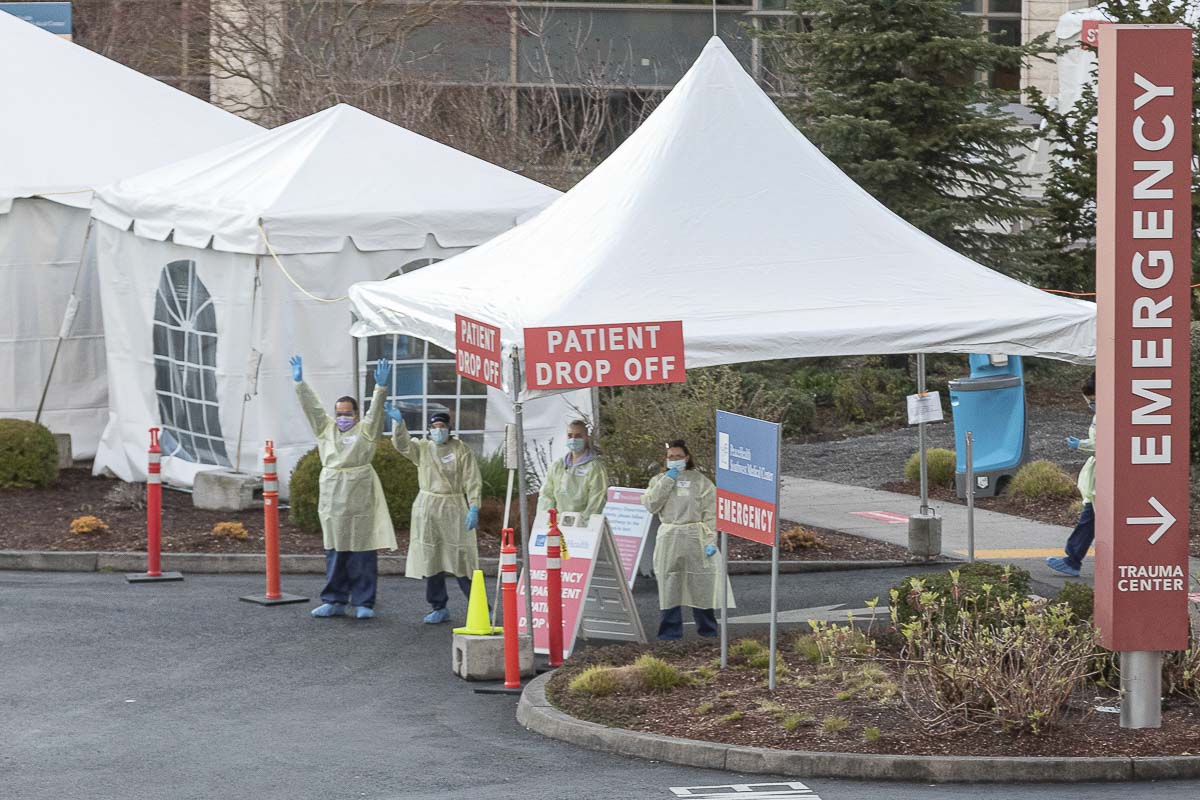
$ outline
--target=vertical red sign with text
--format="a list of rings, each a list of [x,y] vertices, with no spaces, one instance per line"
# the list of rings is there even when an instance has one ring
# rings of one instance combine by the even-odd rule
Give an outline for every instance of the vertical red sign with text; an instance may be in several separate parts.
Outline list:
[[[1191,209],[1192,38],[1190,28],[1173,25],[1101,25],[1099,32],[1097,250],[1096,619],[1105,647],[1116,652],[1185,650],[1188,643],[1187,592],[1188,588]]]
[[[457,314],[455,318],[456,338],[456,371],[459,375],[501,390],[502,384],[500,328]]]

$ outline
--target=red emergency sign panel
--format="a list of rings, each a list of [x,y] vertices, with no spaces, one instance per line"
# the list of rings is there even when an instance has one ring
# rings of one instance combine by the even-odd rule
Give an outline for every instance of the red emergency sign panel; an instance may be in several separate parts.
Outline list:
[[[1096,618],[1106,648],[1117,651],[1161,651],[1186,649],[1188,642],[1187,596],[1188,577],[1191,213],[1192,38],[1190,28],[1171,25],[1104,25],[1100,27],[1097,228],[1097,291]]]
[[[777,505],[755,498],[717,488],[717,518],[718,530],[770,546],[775,545]]]
[[[502,388],[501,377],[501,349],[499,328],[461,315],[455,315],[456,338],[456,371],[459,375],[496,388]]]
[[[525,384],[531,389],[572,389],[597,386],[685,383],[684,345],[681,321],[671,321],[585,326],[525,328]]]

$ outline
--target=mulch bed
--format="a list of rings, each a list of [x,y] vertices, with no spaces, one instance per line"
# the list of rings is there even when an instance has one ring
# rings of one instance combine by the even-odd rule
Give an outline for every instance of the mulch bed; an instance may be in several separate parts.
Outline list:
[[[1005,494],[995,497],[978,497],[975,501],[976,508],[1039,521],[1055,525],[1073,527],[1078,517],[1078,510],[1071,509],[1076,500],[1046,499],[1026,499]],[[959,499],[955,490],[944,486],[930,484],[929,495],[932,501],[965,505],[965,499]],[[1200,515],[1193,507],[1189,530],[1190,550],[1193,556],[1200,557]],[[910,481],[894,481],[880,486],[882,490],[918,496],[920,492],[919,483]]]
[[[789,546],[788,538],[782,534],[797,523],[781,519],[781,545],[780,559],[791,561],[847,561],[906,560],[909,556],[907,548],[881,541],[809,526],[802,527],[812,534],[815,543],[810,546]],[[730,536],[729,560],[771,560],[771,548],[746,539]]]
[[[110,494],[123,483],[109,478],[92,476],[88,469],[63,470],[54,486],[44,490],[11,490],[0,492],[0,549],[64,551],[144,551],[146,547],[146,510],[130,505],[129,498],[145,499],[139,491],[125,492],[126,500],[114,502]],[[263,515],[260,508],[240,512],[199,510],[193,506],[191,494],[163,488],[163,552],[262,554],[263,550]],[[814,545],[781,550],[781,559],[802,561],[904,559],[907,550],[890,544],[825,530],[809,529],[814,535]],[[289,523],[287,508],[280,511],[280,552],[286,554],[322,554],[321,533],[305,531]],[[503,502],[486,498],[481,509],[478,542],[481,557],[498,557]],[[731,560],[770,560],[770,547],[731,536],[730,555]],[[111,528],[108,532],[80,535],[69,532],[72,519],[86,515],[98,516]],[[221,522],[241,522],[250,536],[243,540],[212,535],[213,526]],[[407,552],[409,531],[396,530],[398,554]],[[510,525],[517,526],[518,508],[510,510]],[[530,514],[536,510],[536,498],[530,498]],[[784,530],[792,525],[784,520]]]
[[[714,670],[717,676],[707,683],[686,685],[661,693],[620,692],[600,698],[572,693],[568,688],[571,679],[591,663],[628,664],[645,651],[655,653],[685,671],[720,663],[717,644],[699,640],[648,646],[622,645],[587,649],[572,657],[550,680],[546,695],[555,706],[572,716],[614,727],[728,744],[794,750],[917,755],[1024,756],[1140,756],[1193,755],[1200,752],[1200,706],[1170,697],[1164,705],[1162,729],[1133,731],[1121,730],[1117,714],[1093,711],[1093,705],[1115,705],[1113,696],[1080,697],[1057,726],[1037,735],[1017,735],[986,729],[950,736],[931,736],[905,710],[902,700],[838,699],[840,681],[791,653],[785,636],[780,659],[788,665],[773,694],[767,692],[765,670],[746,667]],[[830,717],[843,717],[849,724],[839,733],[824,732],[822,722]],[[789,713],[811,717],[789,732],[782,723]],[[878,739],[867,743],[863,731],[878,728]]]

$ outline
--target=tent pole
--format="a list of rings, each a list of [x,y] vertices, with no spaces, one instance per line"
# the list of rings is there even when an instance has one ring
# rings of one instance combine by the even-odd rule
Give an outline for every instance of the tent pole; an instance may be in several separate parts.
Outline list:
[[[920,514],[925,516],[929,514],[926,423],[922,422],[918,426],[920,475]],[[917,389],[919,395],[924,395],[926,391],[926,371],[925,354],[917,353]]]
[[[520,390],[522,379],[519,348],[514,347],[511,354],[512,364],[514,413],[517,440],[516,457],[518,488],[518,508],[519,512],[523,568],[526,575],[525,583],[526,623],[531,642],[534,634],[532,603],[532,580],[531,563],[529,557],[529,529],[524,427],[523,418],[523,404],[520,399]],[[508,620],[504,620],[505,625],[510,624]]]
[[[71,293],[58,336],[50,367],[44,383],[43,389],[35,415],[35,423],[39,423],[44,407],[50,385],[60,353],[62,344],[73,325],[78,308],[78,299],[77,294],[79,281],[86,259],[87,249],[94,222],[89,218],[74,279]]]
[[[251,400],[251,393],[247,390],[243,395],[240,417],[238,435],[235,453],[235,461],[234,472],[241,473],[240,466],[247,403]],[[257,298],[261,277],[261,255],[256,255],[255,262],[255,272],[251,303],[251,341],[255,340],[255,314]],[[257,382],[257,371],[255,377],[255,385]],[[247,375],[248,382],[251,375]]]

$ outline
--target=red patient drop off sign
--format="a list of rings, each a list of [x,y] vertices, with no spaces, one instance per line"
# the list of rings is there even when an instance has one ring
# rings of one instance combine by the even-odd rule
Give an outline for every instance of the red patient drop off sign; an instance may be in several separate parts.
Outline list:
[[[573,389],[597,386],[685,383],[684,344],[681,321],[602,325],[528,328],[524,329],[526,384],[531,390]]]
[[[1102,25],[1099,30],[1097,245],[1096,618],[1105,648],[1123,652],[1184,650],[1188,643],[1189,417],[1190,357],[1192,37],[1184,26]]]
[[[455,318],[456,338],[456,371],[459,375],[493,387],[498,389],[502,388],[500,331],[498,327],[456,314]]]

